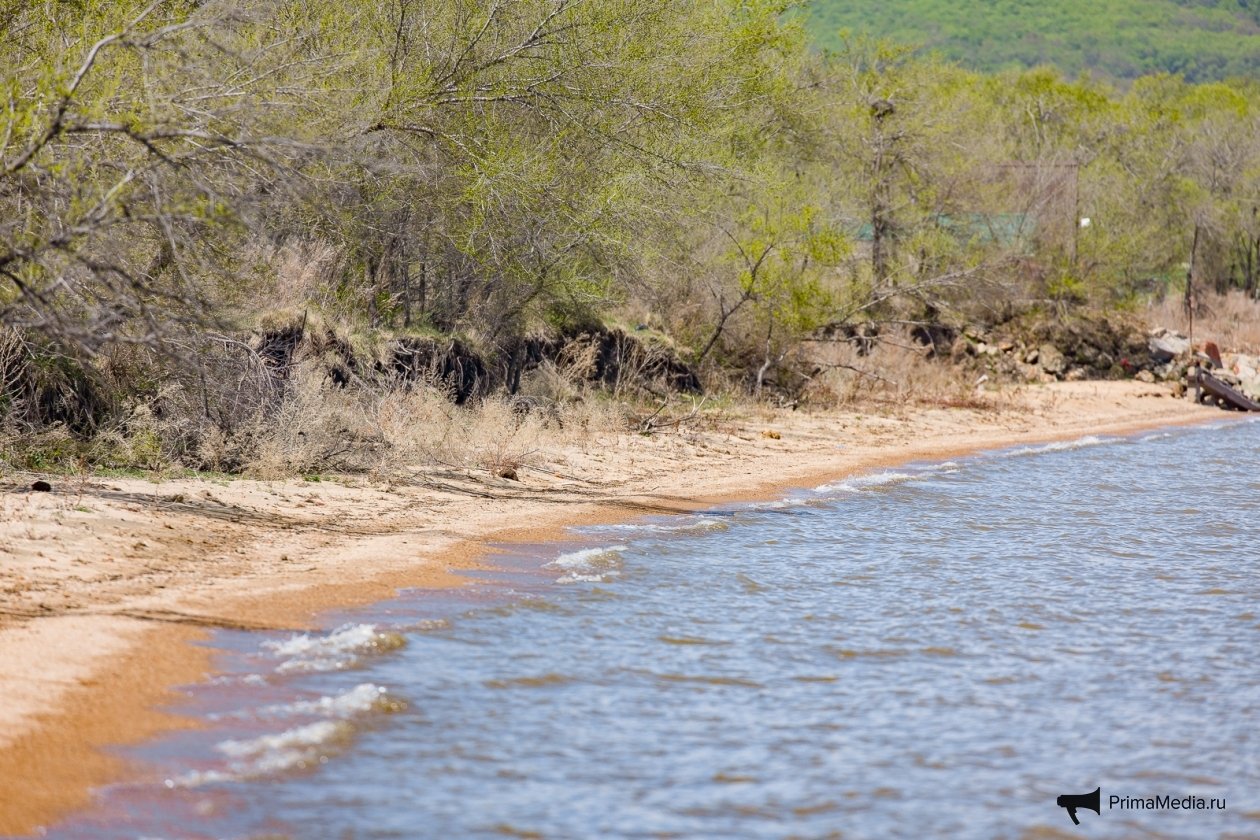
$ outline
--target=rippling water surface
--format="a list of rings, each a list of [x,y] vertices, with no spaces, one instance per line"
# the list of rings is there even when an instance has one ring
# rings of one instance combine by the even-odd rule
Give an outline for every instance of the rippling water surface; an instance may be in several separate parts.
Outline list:
[[[329,632],[309,635],[221,633],[226,674],[193,692],[187,708],[208,725],[129,752],[150,767],[153,781],[111,788],[96,811],[52,830],[52,837],[383,838],[1260,837],[1260,422],[1221,427],[1019,449],[857,477],[773,503],[583,532],[580,545],[517,547],[502,573],[452,596],[417,595],[332,620]],[[1110,795],[1224,797],[1224,812],[1108,811]],[[1079,830],[1053,799],[1102,787],[1103,814],[1082,812]]]

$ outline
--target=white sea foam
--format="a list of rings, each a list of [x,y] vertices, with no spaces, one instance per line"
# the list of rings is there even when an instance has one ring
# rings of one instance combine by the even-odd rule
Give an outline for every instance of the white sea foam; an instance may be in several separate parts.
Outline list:
[[[326,635],[298,634],[284,640],[263,643],[265,647],[284,660],[276,669],[283,673],[298,671],[324,671],[344,669],[353,666],[363,656],[399,648],[406,642],[399,633],[381,631],[375,624],[352,624],[343,626]]]
[[[346,719],[357,717],[375,710],[387,709],[395,702],[385,687],[369,683],[363,683],[340,695],[323,696],[313,700],[303,700],[266,707],[258,711],[260,715],[288,716],[295,715],[314,715],[333,718]]]
[[[804,503],[800,498],[790,497],[764,502],[752,503],[747,505],[747,509],[752,511],[767,510],[778,510],[788,508],[796,507]]]
[[[898,472],[883,472],[857,476],[835,482],[828,483],[816,488],[814,492],[821,494],[844,492],[854,493],[870,489],[903,483],[920,477],[910,473]]]
[[[315,716],[342,719],[350,719],[375,711],[393,711],[403,707],[403,703],[390,694],[387,688],[370,683],[363,683],[341,694],[270,705],[259,708],[250,708],[224,713],[212,713],[207,716],[210,720],[235,719],[254,717],[265,718],[283,718],[301,716]]]
[[[725,530],[730,526],[729,518],[699,515],[692,517],[688,517],[680,521],[627,523],[602,526],[597,530],[625,533],[657,533],[680,534],[704,533]]]
[[[1019,456],[1071,450],[1103,445],[1108,445],[1120,442],[1120,438],[1106,438],[1091,435],[1072,440],[1058,441],[1038,446],[1023,447],[1006,451],[1003,455],[1010,456]]]
[[[450,621],[446,619],[423,619],[411,626],[407,629],[418,631],[430,631],[450,628]]]
[[[247,762],[254,768],[265,773],[285,770],[300,764],[321,751],[325,747],[349,736],[351,729],[344,722],[325,720],[303,725],[278,733],[265,735],[250,739],[223,741],[215,748],[230,759]]]
[[[624,544],[615,546],[595,547],[564,554],[546,564],[544,568],[554,568],[564,570],[565,574],[556,581],[559,583],[592,582],[608,582],[620,576],[622,565],[621,553],[628,548]]]
[[[365,682],[341,694],[264,707],[253,714],[263,717],[319,716],[324,719],[289,728],[280,732],[247,739],[229,739],[217,744],[215,749],[228,759],[226,766],[218,769],[192,772],[166,781],[166,787],[193,787],[206,784],[263,777],[322,764],[348,744],[355,731],[354,720],[376,712],[392,712],[403,708],[403,703],[393,697],[385,687]]]
[[[267,684],[267,678],[260,674],[251,673],[247,674],[226,674],[215,677],[209,681],[211,685],[238,685],[259,686]]]
[[[215,748],[229,759],[226,769],[192,772],[177,778],[166,780],[166,787],[192,787],[212,783],[264,777],[294,770],[300,770],[324,763],[333,755],[341,751],[352,737],[353,727],[345,721],[324,720],[292,728],[281,732],[248,739],[222,741]]]

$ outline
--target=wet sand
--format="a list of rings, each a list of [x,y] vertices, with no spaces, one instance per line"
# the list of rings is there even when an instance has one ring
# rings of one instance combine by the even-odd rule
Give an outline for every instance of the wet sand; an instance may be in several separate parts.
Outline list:
[[[568,526],[695,509],[717,503],[773,497],[784,490],[907,461],[956,457],[976,450],[1230,418],[1227,414],[1172,398],[1165,386],[1116,382],[1045,385],[1002,397],[1002,410],[951,408],[888,409],[887,413],[754,411],[684,431],[645,437],[629,433],[589,434],[541,457],[514,482],[484,472],[418,468],[406,483],[387,484],[349,476],[334,482],[59,478],[51,495],[0,483],[0,791],[0,835],[25,834],[90,801],[90,788],[125,776],[128,768],[101,747],[138,741],[189,723],[157,709],[178,696],[171,687],[203,679],[212,669],[212,650],[197,645],[214,627],[309,628],[322,610],[382,601],[403,588],[456,587],[466,579],[451,572],[491,562],[493,543],[565,540]]]

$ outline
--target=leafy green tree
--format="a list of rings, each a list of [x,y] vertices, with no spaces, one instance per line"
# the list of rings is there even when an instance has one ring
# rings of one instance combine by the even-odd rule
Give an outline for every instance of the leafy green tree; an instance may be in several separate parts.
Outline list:
[[[3,19],[9,35],[0,46],[6,96],[0,128],[0,314],[5,324],[43,332],[68,352],[91,353],[110,342],[153,344],[177,325],[205,322],[217,297],[211,264],[221,264],[226,223],[243,218],[261,188],[280,177],[303,146],[300,96],[272,95],[283,90],[282,70],[290,57],[274,30],[231,6],[160,1],[146,5],[105,2],[31,4]]]
[[[833,189],[840,197],[839,211],[867,255],[866,264],[852,267],[844,316],[919,321],[952,306],[951,298],[979,301],[979,291],[993,285],[1003,264],[1025,247],[1025,235],[1011,220],[1022,218],[1007,196],[1001,195],[999,174],[1007,161],[993,134],[994,107],[978,77],[937,62],[916,60],[907,49],[855,38],[829,60],[827,80],[830,108],[828,147],[836,174]]]

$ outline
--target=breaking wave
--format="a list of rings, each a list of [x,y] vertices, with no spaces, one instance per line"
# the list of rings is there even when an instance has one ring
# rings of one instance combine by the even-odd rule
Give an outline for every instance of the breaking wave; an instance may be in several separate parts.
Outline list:
[[[1038,454],[1061,451],[1067,451],[1096,446],[1113,444],[1121,442],[1121,438],[1105,438],[1093,435],[1089,435],[1078,439],[1059,441],[1037,446],[1022,447],[998,453],[1009,457]]]
[[[266,707],[258,711],[259,715],[285,716],[308,715],[342,719],[347,719],[373,712],[388,713],[402,710],[405,705],[403,701],[391,695],[385,687],[369,683],[363,683],[340,695],[319,697],[313,700],[303,700]]]
[[[693,517],[689,517],[681,521],[625,523],[598,527],[599,531],[642,533],[662,533],[683,535],[708,533],[727,530],[730,526],[729,517],[720,518],[710,515],[700,515]]]
[[[544,568],[553,568],[562,570],[566,573],[558,579],[556,583],[567,583],[586,582],[605,583],[619,577],[623,566],[621,554],[628,547],[624,545],[591,548],[565,554],[546,564]]]
[[[814,492],[821,494],[843,492],[855,493],[865,490],[900,484],[922,476],[903,472],[884,472],[857,476],[830,483],[817,487]]]
[[[383,631],[373,624],[349,624],[339,628],[326,635],[299,634],[284,640],[264,643],[264,647],[285,660],[276,668],[281,673],[339,670],[354,666],[361,658],[398,649],[405,645],[405,638],[399,633]]]
[[[259,710],[259,716],[317,716],[323,719],[291,727],[282,731],[245,739],[231,739],[220,742],[214,749],[228,760],[225,767],[191,772],[178,778],[166,780],[166,787],[194,787],[207,784],[259,778],[309,769],[323,764],[348,747],[356,731],[355,721],[368,715],[393,713],[405,709],[405,703],[392,695],[382,686],[365,682],[342,694],[272,706]]]
[[[281,718],[307,716],[347,719],[371,712],[387,713],[401,710],[406,707],[404,702],[390,694],[385,687],[370,683],[363,683],[341,694],[270,705],[259,708],[248,708],[226,713],[213,713],[206,716],[211,720],[249,718]]]
[[[164,785],[169,788],[185,788],[217,783],[238,781],[309,769],[323,764],[346,748],[353,737],[354,728],[349,722],[325,720],[307,724],[276,733],[249,739],[224,741],[217,745],[216,750],[230,759],[226,768],[191,772],[177,778],[167,779]]]

